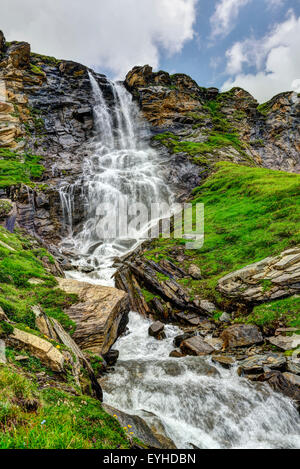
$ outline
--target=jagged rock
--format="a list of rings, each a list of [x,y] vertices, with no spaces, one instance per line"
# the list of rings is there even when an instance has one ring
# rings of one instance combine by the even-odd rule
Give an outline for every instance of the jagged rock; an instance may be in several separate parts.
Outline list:
[[[179,347],[180,347],[180,345],[183,341],[188,339],[190,338],[195,334],[191,333],[185,333],[175,337],[173,341],[173,343],[176,348]]]
[[[154,337],[159,340],[161,340],[165,338],[166,336],[164,332],[164,324],[159,321],[154,322],[149,328],[148,332],[150,336]]]
[[[90,387],[92,390],[92,395],[102,401],[103,399],[103,395],[101,387],[98,382],[92,367],[81,350],[68,333],[63,328],[59,322],[55,318],[50,318],[41,310],[39,306],[33,306],[32,310],[35,315],[35,323],[40,332],[44,334],[45,336],[65,345],[72,353],[64,352],[66,358],[71,365],[74,378],[76,383],[81,389],[83,393],[90,394]],[[82,374],[82,366],[86,371],[89,379]]]
[[[294,400],[300,409],[300,388],[285,377],[281,372],[277,371],[273,371],[264,374],[258,379],[261,381],[266,382],[276,391],[282,393],[288,397]]]
[[[146,444],[149,449],[175,449],[176,447],[172,441],[164,435],[158,434],[154,434],[153,430],[148,426],[144,419],[138,416],[128,414],[124,412],[114,408],[106,404],[103,404],[103,407],[106,412],[113,416],[117,419],[121,426],[127,429],[130,437],[131,437],[130,431],[133,433],[132,437],[136,437],[141,441]],[[163,437],[163,442],[160,441],[160,437]],[[132,427],[128,427],[129,424]]]
[[[201,269],[197,266],[193,264],[192,263],[189,267],[188,273],[193,279],[200,280],[201,278]]]
[[[221,365],[226,368],[229,368],[234,365],[235,361],[234,357],[223,355],[213,355],[212,357],[212,361]]]
[[[243,347],[263,342],[263,337],[258,327],[253,325],[243,324],[237,324],[232,326],[231,326],[224,330],[220,336],[224,343],[224,347],[227,348]]]
[[[8,48],[7,52],[9,56],[10,60],[11,63],[14,68],[21,68],[26,67],[29,65],[30,61],[30,44],[29,44],[25,42],[13,42]]]
[[[287,371],[293,374],[300,375],[300,359],[294,358],[295,359],[289,358],[287,362]]]
[[[277,354],[268,354],[264,355],[256,355],[248,358],[240,362],[239,363],[239,373],[250,374],[259,373],[263,372],[268,368],[271,370],[283,370],[286,365],[286,359],[284,356]]]
[[[69,316],[77,325],[73,338],[82,350],[90,350],[101,355],[105,355],[110,349],[117,339],[120,334],[124,331],[128,321],[128,314],[129,310],[128,295],[122,291],[113,288],[90,284],[70,279],[57,278],[58,283],[60,288],[66,292],[78,295],[79,302],[73,305],[66,311]]]
[[[115,275],[116,287],[128,292],[130,300],[130,306],[133,311],[137,311],[143,315],[149,315],[151,311],[149,306],[144,299],[141,286],[142,285],[150,291],[160,296],[162,301],[173,306],[173,308],[166,308],[165,312],[167,316],[163,319],[167,319],[172,317],[172,309],[176,309],[180,311],[192,312],[195,317],[202,314],[207,316],[207,312],[204,311],[196,301],[191,301],[188,291],[176,281],[177,275],[174,274],[174,269],[164,262],[163,267],[157,263],[139,256],[139,252],[135,252],[125,259],[123,266],[119,269]],[[159,278],[163,275],[163,279]]]
[[[181,350],[180,348],[177,348],[170,352],[169,357],[174,358],[181,358],[185,356],[185,355]]]
[[[0,29],[0,54],[3,50],[4,52],[5,44],[6,41],[3,33]]]
[[[177,319],[181,322],[186,323],[192,326],[196,326],[200,325],[201,321],[201,317],[195,313],[181,312],[177,313],[176,314]]]
[[[209,355],[214,352],[214,348],[212,347],[207,343],[199,336],[195,336],[191,338],[184,341],[180,344],[180,348],[182,352],[188,355],[200,356]]]
[[[244,268],[229,274],[219,280],[218,287],[221,293],[228,297],[255,303],[261,302],[265,302],[291,295],[300,291],[300,248],[296,247],[285,251],[275,257],[270,257],[256,263],[249,265]]]
[[[300,377],[294,374],[287,372],[286,372],[282,374],[284,375],[283,376],[292,384],[299,387],[300,390]]]
[[[295,349],[300,346],[300,336],[296,334],[291,335],[293,336],[284,336],[280,335],[275,337],[272,337],[268,339],[271,344],[274,345],[279,348],[286,351]]]
[[[217,310],[217,307],[211,302],[207,300],[201,300],[200,303],[200,308],[209,315],[210,315]]]
[[[223,347],[223,340],[219,338],[211,337],[205,337],[204,341],[212,347],[213,349],[218,351],[222,349]]]
[[[63,354],[50,343],[50,342],[30,333],[14,328],[13,332],[9,338],[9,342],[15,345],[27,350],[34,356],[40,359],[42,363],[49,367],[52,371],[59,372],[63,372],[64,368],[64,364],[65,360]]]

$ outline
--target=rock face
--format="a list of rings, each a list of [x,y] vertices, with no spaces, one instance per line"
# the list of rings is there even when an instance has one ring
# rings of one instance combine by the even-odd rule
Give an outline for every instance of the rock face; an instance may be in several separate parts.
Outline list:
[[[258,327],[253,325],[242,324],[238,324],[229,327],[223,331],[221,335],[221,339],[223,340],[225,348],[243,347],[263,342],[263,337]]]
[[[279,256],[267,258],[259,262],[250,265],[238,271],[233,272],[219,280],[218,287],[221,293],[226,296],[249,302],[265,302],[277,299],[294,294],[299,293],[300,289],[300,248],[296,247],[283,252]]]
[[[186,355],[201,356],[209,355],[214,352],[215,349],[207,343],[199,336],[195,336],[191,338],[186,340],[185,340],[180,344],[180,348]]]
[[[87,283],[69,279],[57,278],[58,283],[60,288],[66,292],[78,295],[79,302],[73,305],[68,309],[67,313],[72,320],[76,323],[77,327],[73,337],[82,350],[89,350],[99,354],[105,355],[110,349],[117,339],[120,334],[124,331],[128,321],[129,303],[127,294],[114,288],[92,285]]]
[[[22,42],[13,42],[6,46],[4,38],[1,34],[0,69],[0,148],[5,147],[20,153],[26,151],[42,156],[45,169],[40,182],[45,185],[44,190],[34,189],[29,193],[27,187],[9,188],[10,195],[17,203],[17,222],[30,232],[39,236],[49,244],[57,244],[64,233],[63,216],[59,193],[60,187],[81,179],[83,158],[89,154],[89,143],[93,136],[93,114],[92,110],[93,98],[87,67],[74,62],[61,60],[32,53],[29,44]],[[76,205],[73,216],[74,228],[83,220],[84,210],[80,187],[75,189]],[[109,103],[113,101],[112,89],[105,75],[95,75]]]
[[[226,93],[221,93],[215,88],[203,89],[188,76],[181,74],[170,75],[164,71],[153,73],[152,68],[147,65],[143,67],[136,67],[129,72],[124,83],[138,101],[144,116],[151,124],[156,132],[170,131],[173,135],[166,145],[171,154],[173,145],[172,139],[181,142],[204,142],[207,138],[207,133],[212,130],[216,135],[229,122],[228,132],[238,132],[240,139],[246,144],[242,150],[228,146],[219,149],[214,148],[212,152],[205,155],[198,163],[203,171],[207,170],[211,162],[221,159],[230,158],[234,161],[243,161],[246,152],[247,165],[251,162],[270,168],[299,172],[300,166],[299,147],[300,143],[299,132],[290,132],[291,126],[295,129],[300,125],[300,99],[298,94],[294,92],[288,92],[279,94],[260,107],[256,100],[248,93],[240,88],[234,88]],[[187,155],[176,151],[177,155],[173,154],[174,162],[181,164],[184,155],[187,160]],[[192,177],[191,171],[186,171],[186,177],[189,183],[195,182]],[[170,174],[170,178],[176,178],[175,174]]]

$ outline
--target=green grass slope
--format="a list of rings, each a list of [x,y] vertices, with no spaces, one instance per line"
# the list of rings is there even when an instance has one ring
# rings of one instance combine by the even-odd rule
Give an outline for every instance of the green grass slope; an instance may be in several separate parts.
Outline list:
[[[86,396],[74,396],[54,388],[39,390],[35,383],[9,366],[0,365],[0,449],[112,449],[116,448],[128,449],[130,444],[125,432],[120,426],[116,418],[110,416],[103,409],[99,401]]]
[[[300,243],[300,175],[259,168],[253,168],[225,162],[215,164],[215,171],[202,186],[194,190],[193,204],[200,203],[205,204],[205,239],[204,246],[199,250],[184,250],[185,259],[184,266],[187,270],[192,262],[201,268],[203,280],[183,279],[182,283],[191,289],[192,293],[218,302],[221,307],[226,305],[226,300],[219,295],[216,289],[218,280],[226,274],[269,256],[275,255],[288,248]],[[164,257],[173,260],[172,253],[176,247],[184,245],[187,241],[183,239],[161,239],[153,241],[151,250],[147,252],[145,256],[156,261]],[[299,303],[297,307],[299,313]]]

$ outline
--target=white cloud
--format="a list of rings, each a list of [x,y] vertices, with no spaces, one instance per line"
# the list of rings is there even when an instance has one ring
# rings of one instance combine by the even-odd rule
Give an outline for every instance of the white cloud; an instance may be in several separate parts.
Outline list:
[[[101,72],[101,67],[111,70],[116,77],[121,77],[135,65],[143,65],[148,62],[156,69],[159,64],[160,48],[165,49],[170,55],[180,52],[185,42],[191,40],[194,34],[193,28],[196,15],[196,5],[199,0],[84,0],[42,0],[10,0],[9,7],[1,10],[1,26],[8,40],[24,40],[30,42],[34,51],[62,58],[78,61],[90,66],[96,66]]]
[[[234,86],[241,86],[251,93],[260,101],[266,101],[276,94],[283,91],[298,90],[300,83],[300,57],[299,53],[300,33],[300,17],[296,17],[293,11],[290,11],[286,20],[274,27],[272,31],[262,38],[250,38],[242,42],[236,42],[226,54],[227,58],[227,72],[232,77],[225,82],[222,89],[227,90]],[[243,73],[245,65],[254,67],[256,71],[253,73]]]
[[[286,1],[287,0],[265,0],[266,3],[268,8],[270,9],[274,8],[278,8],[284,5]]]
[[[253,0],[220,0],[216,6],[215,11],[213,15],[210,20],[212,32],[210,37],[215,38],[218,36],[224,37],[230,33],[234,29],[236,20],[241,9]]]

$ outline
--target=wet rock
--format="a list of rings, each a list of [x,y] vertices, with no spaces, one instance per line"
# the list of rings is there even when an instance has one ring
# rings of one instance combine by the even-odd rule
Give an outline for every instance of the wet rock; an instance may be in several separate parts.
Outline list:
[[[201,273],[201,269],[196,265],[194,264],[192,264],[189,266],[188,273],[193,279],[200,280],[202,276]]]
[[[292,384],[299,387],[300,390],[300,376],[287,372],[286,372],[282,374],[284,375],[284,377]]]
[[[177,348],[173,350],[169,355],[169,357],[176,358],[181,358],[185,356],[185,355],[180,348]]]
[[[164,324],[159,321],[154,322],[149,328],[148,332],[150,336],[154,337],[158,340],[161,340],[166,338],[166,336],[164,332]]]
[[[267,354],[265,355],[256,355],[248,358],[240,362],[239,363],[239,373],[249,374],[262,373],[267,369],[274,370],[283,370],[286,365],[286,359],[283,355],[277,354]]]
[[[287,364],[287,371],[294,374],[299,375],[300,375],[300,359],[294,358],[296,359],[288,359]]]
[[[159,440],[159,436],[152,431],[145,421],[145,420],[138,416],[128,414],[112,407],[106,404],[102,404],[105,411],[116,418],[122,427],[126,428],[128,433],[131,438],[134,437],[138,438],[141,441],[149,448],[158,449],[172,449],[176,448],[173,442],[165,437],[161,443]],[[128,427],[129,424],[132,427]],[[131,431],[133,435],[130,435]]]
[[[101,355],[106,355],[121,333],[125,330],[128,320],[129,307],[127,294],[114,288],[95,285],[70,279],[57,278],[58,283],[60,288],[66,292],[78,295],[79,302],[73,305],[66,311],[69,316],[77,325],[73,338],[82,350],[90,350]]]
[[[117,350],[111,350],[103,357],[107,365],[111,367],[115,365],[116,364],[119,357],[119,351]]]
[[[214,352],[214,348],[212,347],[207,343],[199,336],[195,336],[191,338],[186,340],[181,343],[180,348],[185,355],[202,356],[209,355]]]
[[[234,357],[223,355],[213,355],[212,357],[212,361],[221,365],[225,368],[229,368],[234,365],[235,361]]]
[[[286,351],[295,349],[300,346],[300,335],[294,334],[291,336],[283,336],[281,335],[274,337],[269,338],[268,341],[273,345],[274,345],[279,348]]]
[[[260,381],[266,382],[276,391],[281,393],[294,400],[300,409],[300,388],[287,379],[281,372],[277,371],[272,371],[267,373],[266,373],[259,378]]]
[[[195,334],[191,333],[186,333],[175,337],[173,341],[174,346],[176,347],[180,347],[180,345],[183,341],[188,339],[192,337]]]
[[[224,347],[227,348],[243,347],[263,342],[263,337],[258,327],[254,325],[242,324],[235,324],[237,325],[230,326],[222,332],[221,336],[220,336],[224,343]]]

